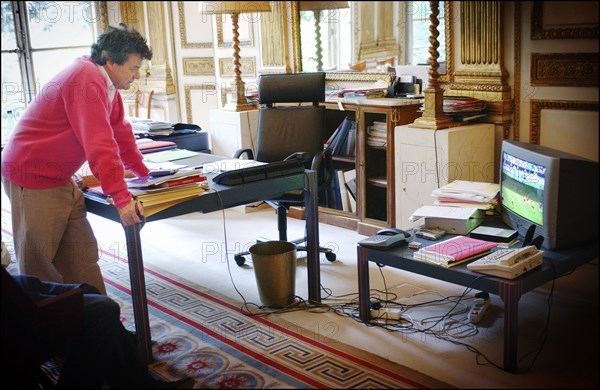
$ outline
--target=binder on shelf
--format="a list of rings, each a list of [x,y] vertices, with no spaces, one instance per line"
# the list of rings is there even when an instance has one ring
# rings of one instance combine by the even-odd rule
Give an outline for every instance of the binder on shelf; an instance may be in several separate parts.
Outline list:
[[[332,155],[341,157],[352,156],[354,155],[354,150],[356,126],[354,121],[352,121],[349,117],[345,117],[340,125],[332,135],[325,143],[326,147],[332,151]]]

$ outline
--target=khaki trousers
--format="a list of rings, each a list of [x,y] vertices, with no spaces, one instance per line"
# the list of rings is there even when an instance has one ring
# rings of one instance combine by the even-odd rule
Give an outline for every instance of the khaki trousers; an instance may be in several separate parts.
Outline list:
[[[2,181],[5,192],[10,200],[15,254],[19,273],[35,276],[42,280],[63,283],[87,283],[97,288],[101,293],[106,294],[106,290],[98,262],[98,244],[87,217],[83,194],[74,182],[58,187],[46,189],[30,189],[16,186],[2,176]]]

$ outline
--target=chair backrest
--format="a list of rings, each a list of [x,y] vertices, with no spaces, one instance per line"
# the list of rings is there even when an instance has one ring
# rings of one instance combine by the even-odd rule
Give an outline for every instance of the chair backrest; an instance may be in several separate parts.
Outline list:
[[[151,119],[151,106],[154,93],[153,89],[152,91],[144,92],[139,90],[136,92],[135,107],[135,117],[140,118],[140,114],[139,110],[140,106],[147,109],[146,115],[145,119]]]
[[[320,72],[310,73],[261,75],[258,81],[259,102],[262,106],[259,110],[256,151],[254,159],[264,162],[280,161],[292,154],[298,152],[310,153],[311,157],[323,151],[326,111],[325,107],[318,104],[325,100],[325,72]],[[311,103],[308,105],[300,105],[300,103]]]

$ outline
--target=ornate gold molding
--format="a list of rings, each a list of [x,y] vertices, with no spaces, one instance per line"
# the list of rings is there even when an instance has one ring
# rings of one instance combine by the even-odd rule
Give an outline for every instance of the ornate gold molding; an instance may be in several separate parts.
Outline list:
[[[454,35],[453,31],[454,21],[453,1],[444,1],[445,42],[446,58],[446,71],[444,74],[440,74],[438,80],[441,83],[449,83],[453,82],[454,78],[454,74],[453,43]]]
[[[599,58],[597,53],[531,53],[531,81],[532,85],[560,86],[577,86],[598,87]]]
[[[190,84],[184,85],[185,108],[186,114],[187,123],[193,123],[192,112],[191,95],[191,91],[195,90],[199,90],[212,92],[216,93],[217,87],[215,83],[206,83],[201,85],[195,84]]]
[[[529,143],[539,144],[541,131],[541,111],[544,109],[560,110],[579,111],[599,111],[599,102],[583,101],[569,101],[547,100],[531,100],[530,125],[531,131]]]
[[[531,19],[531,40],[552,39],[584,39],[599,38],[599,27],[596,21],[595,26],[555,28],[544,29],[544,22],[543,14],[544,10],[544,1],[534,1],[532,6]],[[565,7],[573,7],[569,2],[555,2],[553,6],[562,5]],[[596,2],[590,2],[589,6],[593,7]],[[595,15],[597,15],[597,7],[595,10]],[[587,2],[579,2],[584,4]]]
[[[134,28],[144,36],[145,36],[145,28],[144,19],[143,2],[139,1],[119,1],[119,8],[121,17],[121,21]]]
[[[390,80],[394,73],[388,73],[384,72],[380,73],[373,73],[351,72],[326,72],[326,80],[329,81],[376,81],[382,79],[386,80]]]
[[[514,82],[514,99],[516,103],[514,105],[514,115],[513,140],[519,141],[520,137],[520,112],[521,90],[521,30],[522,8],[520,2],[514,2],[514,20],[513,24],[514,32],[514,72],[513,76]],[[504,139],[508,139],[510,135],[509,130],[505,130]]]
[[[108,26],[109,25],[108,14],[108,5],[106,1],[98,1],[98,13],[99,20],[100,22],[98,27],[101,32],[105,30]]]
[[[254,57],[249,57],[245,58],[240,59],[241,72],[246,76],[256,77],[256,61]],[[219,58],[219,73],[221,77],[226,77],[234,75],[234,71],[233,58]]]
[[[508,74],[504,67],[503,48],[503,21],[504,3],[495,1],[483,1],[479,2],[469,1],[460,3],[460,52],[461,70],[454,73],[454,81],[450,86],[448,94],[465,95],[474,92],[473,97],[488,101],[496,101],[511,102],[510,89],[508,82]],[[484,20],[488,23],[480,23]]]
[[[184,75],[192,76],[201,75],[206,75],[210,76],[214,75],[215,71],[214,64],[214,57],[182,57],[183,63],[183,71]]]
[[[293,68],[293,72],[296,73],[301,72],[301,44],[300,33],[299,6],[298,1],[290,1],[290,10],[291,14],[290,16],[291,22],[292,38]]]
[[[212,40],[205,42],[187,42],[187,36],[185,19],[185,15],[184,2],[179,1],[177,2],[178,8],[178,14],[179,30],[182,48],[212,48],[213,46]]]

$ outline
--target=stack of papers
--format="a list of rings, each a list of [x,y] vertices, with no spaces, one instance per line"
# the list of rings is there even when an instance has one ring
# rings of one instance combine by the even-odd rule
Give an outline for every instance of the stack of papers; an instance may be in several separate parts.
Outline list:
[[[484,210],[493,209],[498,205],[499,199],[498,199],[500,188],[499,184],[493,183],[457,180],[433,191],[432,194],[436,199],[434,205],[458,206],[465,207],[475,207]]]
[[[206,181],[206,176],[203,175],[201,171],[186,171],[184,172],[180,172],[170,175],[155,177],[149,176],[137,178],[126,179],[127,186],[131,189],[141,189],[150,190],[162,188],[169,188]]]
[[[131,117],[127,119],[131,124],[135,132],[136,131],[141,131],[145,132],[148,131],[165,130],[169,130],[173,129],[173,124],[169,122],[153,120],[151,119],[144,119]]]
[[[378,80],[372,85],[367,87],[355,88],[351,88],[341,89],[338,93],[338,97],[383,97],[387,94],[388,84],[385,80]]]

